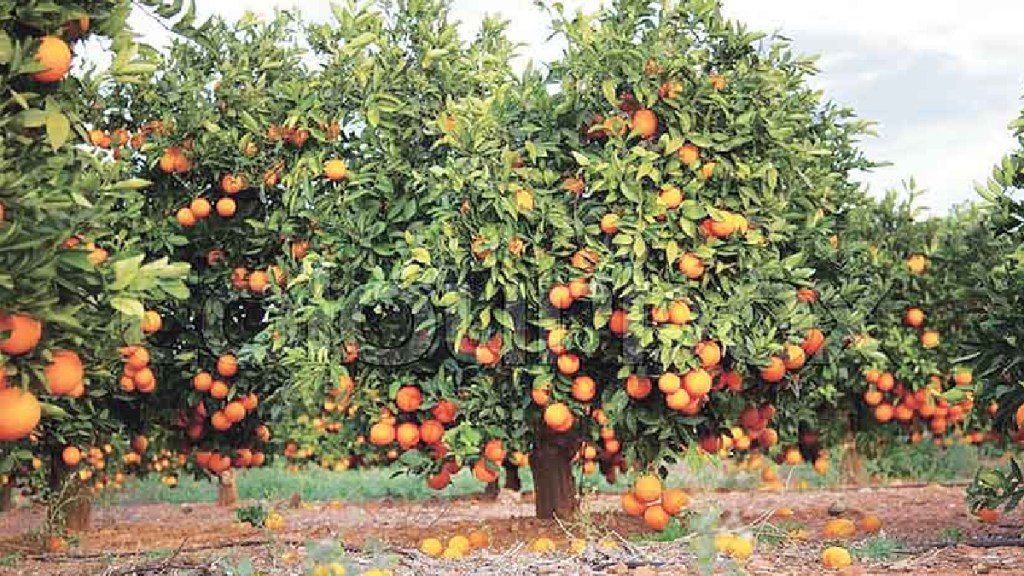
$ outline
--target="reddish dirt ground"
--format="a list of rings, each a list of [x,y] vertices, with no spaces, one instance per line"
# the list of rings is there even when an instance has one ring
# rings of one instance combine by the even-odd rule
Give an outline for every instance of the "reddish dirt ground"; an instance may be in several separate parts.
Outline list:
[[[71,550],[61,554],[41,555],[30,536],[43,522],[42,511],[28,507],[0,515],[0,573],[23,576],[154,574],[220,574],[240,557],[253,558],[264,575],[303,574],[304,543],[331,539],[361,550],[351,555],[363,562],[379,561],[386,551],[398,562],[394,574],[697,574],[691,546],[687,542],[637,544],[642,528],[636,520],[619,514],[617,496],[589,496],[580,518],[566,525],[532,519],[532,503],[504,497],[498,502],[470,499],[416,502],[318,503],[292,507],[279,502],[286,528],[270,533],[237,523],[232,512],[209,504],[177,505],[160,504],[101,508],[95,511],[91,530],[76,535]],[[780,508],[790,508],[794,515],[783,519],[778,516],[768,522],[787,530],[802,528],[810,535],[808,540],[761,541],[743,568],[750,574],[824,574],[819,558],[823,546],[821,530],[831,511],[856,521],[864,514],[875,514],[883,520],[882,534],[900,541],[900,550],[884,558],[860,559],[844,574],[1024,575],[1024,548],[994,545],[997,539],[1019,540],[1024,532],[1024,512],[1002,516],[997,524],[981,524],[966,512],[962,487],[929,485],[804,492],[713,492],[693,494],[691,509],[699,511],[715,505],[723,512],[722,527],[761,534],[766,517]],[[490,551],[458,562],[431,561],[413,550],[425,536],[447,538],[482,528],[491,535]],[[564,552],[571,535],[592,542],[588,552],[576,557],[532,555],[525,546],[541,535],[553,538]],[[863,534],[845,545],[863,546]],[[728,573],[729,565],[720,564],[720,573]]]

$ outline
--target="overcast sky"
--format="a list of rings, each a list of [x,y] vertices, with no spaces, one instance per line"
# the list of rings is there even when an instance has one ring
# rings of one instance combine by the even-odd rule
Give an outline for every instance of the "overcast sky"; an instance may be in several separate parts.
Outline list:
[[[1024,37],[1018,26],[1024,19],[1024,2],[1017,0],[856,0],[724,0],[725,14],[748,24],[751,29],[779,33],[792,39],[798,52],[821,55],[822,74],[814,81],[833,100],[853,106],[862,117],[877,121],[880,136],[862,143],[870,158],[894,164],[861,178],[877,194],[911,176],[928,192],[920,202],[936,214],[973,197],[973,181],[986,179],[992,165],[1015,145],[1006,126],[1021,110],[1020,94],[1024,94]],[[510,37],[525,44],[523,56],[540,62],[559,57],[561,45],[545,42],[549,34],[545,19],[530,0],[455,0],[455,17],[463,23],[463,36],[471,36],[485,13],[499,13],[511,21]],[[269,15],[275,7],[290,8],[297,6],[311,19],[327,20],[330,13],[328,0],[233,0],[229,2],[198,2],[200,15],[216,13],[233,19],[246,10]],[[166,38],[165,32],[146,17],[136,13],[132,23],[149,41],[159,44]],[[592,10],[601,4],[600,0],[561,0],[567,8]]]

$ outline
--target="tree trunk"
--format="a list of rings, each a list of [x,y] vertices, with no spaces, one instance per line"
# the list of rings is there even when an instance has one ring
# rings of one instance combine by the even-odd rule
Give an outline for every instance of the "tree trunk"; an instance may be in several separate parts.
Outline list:
[[[85,490],[80,490],[66,504],[64,508],[65,528],[69,531],[85,531],[90,527],[92,507],[91,506],[91,500],[86,494]]]
[[[0,489],[0,512],[7,512],[15,509],[14,496],[14,484],[13,479],[9,479],[8,483],[4,484]]]
[[[509,462],[505,462],[505,489],[513,491],[517,493],[521,492],[522,488],[521,481],[519,473],[520,471],[518,466]]]
[[[224,507],[230,507],[235,505],[238,500],[238,493],[235,475],[232,470],[228,470],[220,474],[218,488],[218,505]]]
[[[485,487],[484,495],[482,496],[486,499],[491,500],[497,499],[500,492],[500,485],[498,480],[488,483]]]
[[[574,434],[562,435],[551,432],[546,427],[538,431],[536,444],[530,458],[532,475],[534,480],[536,517],[540,519],[571,518],[579,507],[572,470],[572,459],[579,447],[580,441]]]
[[[863,463],[861,456],[858,450],[855,436],[850,432],[845,436],[842,448],[842,452],[839,465],[840,476],[844,483],[855,486],[860,486],[865,483]]]

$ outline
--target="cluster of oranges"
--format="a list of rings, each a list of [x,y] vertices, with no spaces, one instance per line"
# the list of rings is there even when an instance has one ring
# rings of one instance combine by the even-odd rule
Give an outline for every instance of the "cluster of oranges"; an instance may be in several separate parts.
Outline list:
[[[466,536],[458,535],[449,538],[446,545],[437,537],[429,537],[422,540],[419,549],[428,556],[454,560],[460,559],[474,551],[484,549],[489,546],[489,537],[487,533],[481,530],[475,530]]]
[[[251,271],[244,267],[236,267],[232,270],[231,279],[232,286],[239,290],[245,290],[257,295],[265,294],[269,288],[272,281],[276,283],[279,287],[284,288],[286,281],[286,276],[282,268],[276,265],[272,265],[265,270],[253,270]]]
[[[150,365],[151,358],[148,349],[141,345],[131,345],[119,348],[124,365],[119,380],[120,389],[125,392],[139,392],[145,394],[149,394],[155,391],[157,383],[155,374]]]
[[[110,443],[99,446],[82,448],[72,445],[65,446],[61,452],[61,460],[66,468],[73,471],[74,477],[85,486],[89,487],[95,493],[108,488],[115,489],[123,487],[124,475],[121,471],[113,472],[116,463],[114,447]],[[41,462],[34,458],[33,467],[41,466]]]
[[[238,362],[234,355],[224,354],[218,358],[216,365],[216,372],[220,378],[216,379],[208,372],[202,371],[193,376],[193,388],[198,392],[208,394],[211,399],[224,402],[222,408],[213,412],[209,417],[209,424],[215,431],[224,432],[245,419],[247,415],[255,411],[259,403],[258,397],[254,392],[229,401],[227,397],[231,394],[230,379],[238,374]],[[203,428],[202,421],[193,423],[193,430],[198,429],[198,435],[190,429],[190,437],[202,435]],[[196,414],[200,417],[205,416],[205,403],[200,402],[196,408]]]
[[[927,386],[915,391],[897,381],[891,372],[885,372],[875,369],[866,369],[863,375],[869,387],[863,394],[864,403],[872,408],[875,420],[881,423],[895,421],[910,428],[917,419],[926,424],[929,430],[937,436],[946,432],[950,425],[964,422],[973,407],[973,401],[969,394],[961,401],[953,403],[942,397],[944,387],[942,378],[937,375],[932,375]],[[953,374],[952,379],[957,386],[968,386],[972,380],[970,372],[960,369]],[[914,430],[911,435],[911,441],[915,443],[922,441],[922,432]]]
[[[652,530],[661,531],[667,527],[672,517],[677,515],[689,505],[690,500],[688,496],[683,490],[676,488],[664,488],[660,479],[652,475],[645,475],[637,479],[631,492],[624,493],[621,499],[622,510],[632,516],[642,517],[645,525]]]

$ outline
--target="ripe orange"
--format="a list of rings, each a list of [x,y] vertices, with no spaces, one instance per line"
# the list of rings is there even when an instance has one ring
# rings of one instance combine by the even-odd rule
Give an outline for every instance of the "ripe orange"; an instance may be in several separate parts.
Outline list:
[[[656,324],[664,323],[670,321],[670,315],[667,309],[656,306],[654,306],[651,311],[651,315],[652,321]]]
[[[630,375],[626,381],[626,390],[628,395],[632,398],[639,400],[647,397],[652,390],[652,384],[650,378],[645,376],[641,377],[636,375]]]
[[[787,370],[792,371],[796,371],[803,367],[806,361],[806,356],[804,350],[799,346],[790,344],[784,347],[784,365]]]
[[[400,388],[397,392],[395,398],[396,405],[401,412],[414,412],[418,410],[422,404],[423,397],[419,388],[407,385]]]
[[[628,313],[624,310],[619,309],[612,312],[608,324],[609,330],[614,334],[620,336],[624,336],[628,331],[629,322],[628,317]]]
[[[836,518],[828,521],[823,528],[823,535],[827,538],[831,539],[842,538],[848,538],[853,537],[856,533],[856,526],[851,520],[844,518]]]
[[[658,198],[658,203],[668,209],[675,209],[680,206],[684,198],[682,191],[677,187],[670,184],[666,184],[660,190]]]
[[[906,311],[904,318],[904,323],[908,326],[917,328],[923,326],[925,319],[925,314],[920,308],[911,308]]]
[[[561,403],[556,403],[546,406],[544,413],[544,420],[548,427],[557,432],[564,432],[569,430],[574,425],[574,418],[572,413],[566,405]]]
[[[643,515],[646,508],[646,504],[637,499],[637,497],[631,492],[625,492],[621,498],[621,505],[624,512],[629,515],[638,517]]]
[[[40,43],[35,56],[36,61],[43,66],[44,70],[34,73],[32,78],[37,81],[47,83],[57,82],[67,74],[71,67],[72,55],[69,45],[58,37],[46,36],[40,39]]]
[[[927,265],[927,259],[921,254],[911,256],[907,259],[906,263],[909,270],[912,274],[921,274],[925,269]]]
[[[690,500],[688,496],[682,489],[676,488],[671,488],[663,491],[661,497],[661,504],[664,511],[670,515],[674,516],[678,514],[689,505]]]
[[[142,329],[145,334],[152,334],[159,331],[162,327],[162,319],[159,313],[150,309],[143,314]]]
[[[651,138],[656,134],[658,127],[658,120],[656,115],[653,111],[646,109],[641,109],[636,112],[633,117],[630,125],[631,131],[635,133],[643,139],[647,139]]]
[[[383,422],[379,422],[370,427],[369,439],[370,443],[376,446],[383,446],[393,443],[396,437],[396,432],[395,427],[391,424]]]
[[[344,160],[338,159],[331,159],[324,163],[324,175],[327,180],[332,181],[339,181],[345,179],[347,175],[347,165]]]
[[[680,388],[674,392],[667,394],[665,398],[666,406],[670,409],[680,411],[686,411],[690,409],[694,399],[691,396],[685,389]]]
[[[618,231],[618,223],[620,218],[618,214],[610,213],[603,216],[600,221],[600,228],[605,234],[612,235],[616,234]]]
[[[567,376],[570,376],[576,373],[580,367],[580,358],[575,354],[569,353],[565,353],[558,356],[557,362],[557,366],[560,373]]]
[[[705,180],[712,178],[716,165],[716,163],[712,161],[707,161],[702,164],[700,173],[701,177]]]
[[[578,278],[571,281],[569,285],[570,294],[573,299],[580,299],[585,297],[590,294],[590,290],[588,282],[584,279]]]
[[[67,467],[76,467],[82,460],[82,453],[77,447],[71,446],[66,446],[62,452],[62,460]]]
[[[892,405],[888,403],[881,403],[875,407],[875,412],[874,410],[875,417],[878,422],[886,423],[892,420],[894,416],[894,409]]]
[[[443,424],[450,424],[454,422],[457,414],[457,406],[451,401],[442,399],[436,404],[432,410],[432,416]]]
[[[483,454],[486,459],[496,464],[499,464],[503,462],[506,456],[506,452],[504,448],[503,443],[500,439],[492,439],[487,442],[484,447]]]
[[[706,396],[711,391],[712,382],[710,374],[706,371],[702,369],[696,369],[688,372],[684,377],[683,386],[687,393],[693,398],[698,398]]]
[[[695,254],[688,252],[682,256],[678,262],[678,268],[689,280],[698,280],[704,273],[705,269],[705,265],[701,259]]]
[[[733,371],[723,372],[719,377],[718,388],[726,388],[731,391],[738,392],[743,390],[743,381],[742,377],[738,372]]]
[[[780,381],[785,377],[786,369],[786,364],[782,359],[776,356],[772,356],[769,360],[768,365],[761,369],[761,376],[764,381],[771,383],[775,383]]]
[[[47,388],[50,393],[56,395],[67,395],[83,384],[84,374],[84,367],[78,354],[72,351],[64,350],[59,350],[52,353],[52,362],[44,370],[47,381]]]
[[[633,492],[639,501],[647,503],[656,501],[662,496],[662,483],[658,477],[651,475],[645,475],[638,478],[634,486]]]
[[[13,356],[25,354],[34,349],[41,339],[43,324],[31,316],[22,314],[8,315],[0,314],[0,332],[10,332],[5,340],[0,340],[0,352]]]
[[[489,537],[487,533],[479,530],[475,530],[469,534],[468,538],[470,545],[473,549],[483,549],[489,546]]]
[[[473,465],[472,470],[474,477],[480,481],[487,484],[495,482],[498,478],[499,474],[497,469],[488,464],[486,459],[481,458]]]
[[[669,524],[671,518],[661,505],[652,505],[646,509],[643,516],[645,525],[649,528],[656,531],[663,531]]]
[[[845,548],[833,546],[825,549],[822,553],[822,562],[825,567],[829,569],[837,570],[848,567],[852,564],[852,558],[849,552]]]
[[[937,347],[940,343],[940,336],[938,332],[929,330],[922,333],[920,338],[922,346],[925,348],[933,348]]]
[[[416,446],[420,440],[420,433],[419,428],[415,423],[409,422],[404,422],[396,427],[395,436],[400,447],[407,450]]]
[[[701,360],[702,368],[711,368],[718,365],[721,360],[721,350],[717,343],[713,341],[702,341],[696,345],[695,352]]]
[[[552,287],[549,292],[548,298],[551,305],[558,309],[564,310],[572,306],[572,295],[569,286],[561,284]]]
[[[238,401],[232,401],[226,405],[223,411],[228,420],[232,423],[236,423],[242,421],[246,415],[246,411],[242,403]]]
[[[724,77],[715,73],[710,76],[710,81],[712,88],[716,91],[723,91],[726,85],[726,81]]]
[[[882,525],[882,523],[879,517],[871,514],[867,514],[860,519],[860,526],[863,531],[867,533],[874,533],[879,531]]]
[[[997,523],[999,514],[998,510],[987,508],[978,509],[975,514],[978,520],[983,523],[990,524]]]
[[[678,151],[678,156],[682,163],[687,166],[693,165],[699,159],[699,148],[695,145],[691,143],[685,143]]]
[[[201,219],[205,219],[210,215],[212,208],[210,202],[204,198],[195,198],[190,202],[189,209],[196,218]]]
[[[176,213],[175,217],[178,223],[183,227],[188,228],[194,226],[197,220],[193,212],[188,208],[181,208]]]
[[[226,354],[219,357],[216,364],[216,370],[222,377],[229,378],[235,376],[238,371],[238,363],[236,357],[230,354]]]
[[[961,386],[966,386],[971,384],[973,379],[971,372],[965,369],[958,369],[954,374],[954,381],[956,385]]]
[[[1015,423],[1019,429],[1024,429],[1024,404],[1020,405],[1015,414]]]
[[[806,333],[804,341],[801,343],[801,347],[807,355],[813,355],[817,353],[825,343],[825,336],[823,332],[816,328],[809,328]]]
[[[420,425],[420,438],[425,444],[432,445],[440,443],[442,441],[445,429],[443,424],[437,420],[433,419],[423,421]]]
[[[246,183],[244,176],[227,173],[222,176],[220,183],[221,188],[227,195],[233,195],[238,193],[245,187]]]
[[[434,490],[442,490],[450,484],[450,475],[447,471],[443,469],[438,473],[427,478],[427,483],[428,487]]]
[[[682,380],[676,373],[666,372],[661,375],[658,380],[658,389],[667,395],[672,394],[681,389],[682,384]]]
[[[578,376],[573,380],[572,387],[572,394],[575,399],[581,402],[589,402],[596,396],[596,382],[589,376]]]
[[[869,406],[877,406],[881,403],[884,398],[882,392],[872,388],[865,391],[864,396],[865,403]]]
[[[533,210],[535,205],[533,193],[530,189],[517,189],[514,195],[516,207],[519,212],[529,212]]]
[[[236,203],[232,198],[222,197],[216,203],[216,210],[219,216],[226,218],[232,217],[236,213],[237,207]]]
[[[668,321],[673,324],[678,325],[684,325],[689,323],[692,319],[692,315],[690,307],[685,302],[679,301],[673,301],[668,308]]]
[[[879,374],[874,383],[880,391],[885,392],[891,391],[894,387],[895,383],[894,377],[889,371]]]

